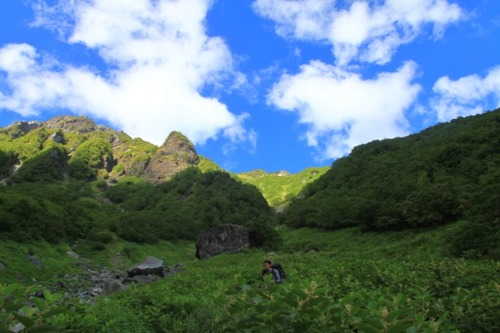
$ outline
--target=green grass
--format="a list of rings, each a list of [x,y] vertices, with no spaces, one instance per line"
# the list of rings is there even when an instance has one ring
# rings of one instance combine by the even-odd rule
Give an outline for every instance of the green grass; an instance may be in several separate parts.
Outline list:
[[[0,283],[19,283],[30,286],[34,281],[41,284],[52,282],[64,274],[82,274],[81,268],[77,264],[80,260],[68,255],[69,250],[76,253],[84,260],[90,259],[97,264],[117,270],[125,270],[142,261],[148,256],[154,256],[164,261],[165,265],[169,266],[179,263],[187,264],[197,260],[194,256],[196,248],[192,242],[181,241],[176,243],[161,241],[156,244],[140,244],[124,241],[116,241],[106,245],[105,249],[101,251],[93,250],[91,244],[85,241],[80,241],[71,247],[67,244],[50,244],[44,241],[25,243],[20,243],[9,241],[0,241],[0,261],[5,265],[5,269],[0,271]],[[31,253],[42,262],[42,268],[32,263],[28,257]]]
[[[451,225],[436,228],[418,229],[398,231],[372,232],[361,232],[358,227],[342,229],[330,232],[319,229],[286,229],[282,231],[284,240],[283,251],[295,253],[317,252],[341,258],[359,258],[363,259],[386,258],[398,259],[410,257],[414,260],[434,260],[441,259],[449,254],[447,236],[461,224],[456,223]]]
[[[307,168],[296,174],[290,174],[286,172],[280,172],[270,173],[260,170],[242,173],[236,175],[242,182],[251,184],[257,187],[267,201],[270,206],[281,210],[284,207],[307,185],[318,179],[318,178],[329,170],[329,167],[310,167],[312,168]]]
[[[185,263],[184,268],[175,275],[147,285],[134,285],[124,292],[100,297],[94,306],[68,301],[66,312],[51,319],[51,323],[63,328],[64,332],[326,332],[493,332],[499,329],[497,322],[500,309],[499,262],[491,260],[454,258],[447,255],[447,235],[461,224],[457,223],[440,228],[378,233],[363,233],[356,229],[330,231],[307,229],[279,230],[284,239],[283,248],[271,252],[255,249],[232,255],[220,255],[201,261],[194,258],[194,244],[189,242],[176,244],[166,242],[146,246],[122,242],[111,243],[106,250],[97,252],[87,251],[86,255],[100,262],[112,261],[117,250],[125,259],[125,266],[152,255],[162,259],[168,264]],[[288,274],[284,285],[268,287],[259,280],[262,262],[266,258],[281,262]],[[51,250],[43,248],[41,253],[66,260],[62,248]],[[2,254],[14,244],[1,243]],[[56,259],[49,264],[56,267]]]
[[[19,283],[27,285],[40,282],[45,282],[57,277],[58,274],[65,272],[71,273],[80,271],[78,267],[74,265],[75,259],[68,255],[66,251],[70,251],[70,247],[65,244],[54,245],[45,242],[20,243],[2,240],[0,243],[0,261],[5,265],[5,269],[0,271],[0,283]],[[28,256],[32,254],[42,262],[42,268],[32,263]]]

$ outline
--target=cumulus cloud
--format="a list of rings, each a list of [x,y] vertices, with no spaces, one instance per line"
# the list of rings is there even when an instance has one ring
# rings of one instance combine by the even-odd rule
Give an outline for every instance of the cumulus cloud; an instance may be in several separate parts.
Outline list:
[[[476,74],[462,77],[454,81],[447,76],[442,77],[437,80],[433,87],[433,91],[436,95],[432,103],[433,109],[436,110],[438,120],[444,122],[460,116],[466,116],[480,113],[488,109],[492,104],[495,108],[500,107],[500,65],[489,70],[486,76],[482,77]]]
[[[364,79],[358,74],[347,71],[339,67],[326,64],[319,61],[313,61],[308,64],[301,66],[300,73],[293,75],[284,74],[272,89],[268,97],[268,102],[278,108],[296,113],[299,117],[299,121],[308,127],[306,138],[309,145],[317,148],[320,153],[319,159],[337,158],[348,154],[354,146],[376,139],[391,138],[408,134],[408,124],[404,113],[413,103],[421,88],[418,84],[412,83],[416,70],[416,64],[412,62],[407,62],[396,72],[380,73],[376,78],[368,80]]]
[[[33,46],[22,44],[7,45],[0,49],[0,108],[8,109],[26,116],[39,114],[42,110],[63,109],[104,119],[132,135],[141,137],[156,144],[161,144],[172,130],[181,131],[197,144],[220,135],[228,137],[230,141],[249,141],[254,145],[255,135],[243,127],[244,116],[234,114],[216,98],[203,96],[201,92],[208,85],[218,86],[231,85],[245,79],[234,70],[232,54],[222,38],[207,36],[204,21],[212,0],[188,0],[180,1],[158,0],[88,0],[76,1],[60,0],[50,7],[45,1],[38,1],[35,6],[36,18],[34,25],[41,26],[57,31],[71,47],[77,45],[96,52],[106,67],[99,69],[72,65],[47,58]]]
[[[326,42],[332,45],[336,64],[340,66],[348,65],[352,61],[382,64],[388,63],[399,46],[410,42],[423,32],[426,26],[432,26],[432,36],[437,39],[441,36],[446,26],[463,18],[464,14],[460,7],[445,0],[420,0],[350,1],[344,6],[340,6],[341,2],[333,0],[314,0],[292,1],[270,0],[256,0],[253,4],[253,8],[258,14],[275,22],[277,34],[287,38],[294,38],[302,40]]]
[[[418,36],[427,35],[434,39],[440,38],[447,26],[464,18],[465,14],[459,6],[447,0],[356,0],[349,1],[321,0],[282,1],[278,0],[255,0],[252,7],[257,14],[274,22],[276,33],[282,37],[331,46],[333,55],[332,65],[316,60],[302,66],[298,74],[284,74],[272,89],[268,97],[268,103],[280,109],[296,113],[300,122],[308,127],[305,137],[309,145],[317,148],[321,159],[336,158],[346,155],[355,146],[375,139],[390,138],[409,134],[409,126],[405,114],[415,102],[421,87],[414,82],[417,65],[410,60],[395,72],[384,72],[369,80],[353,69],[361,69],[370,64],[382,65],[390,62],[398,48],[415,40]]]

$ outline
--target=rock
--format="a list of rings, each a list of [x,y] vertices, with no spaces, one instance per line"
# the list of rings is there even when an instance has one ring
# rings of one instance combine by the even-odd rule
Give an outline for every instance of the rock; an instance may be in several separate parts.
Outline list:
[[[139,283],[143,284],[150,283],[160,280],[158,276],[146,275],[148,276],[142,275],[136,275],[136,276],[125,278],[123,282],[126,283]]]
[[[11,331],[15,333],[17,333],[22,331],[26,328],[25,327],[22,323],[17,323],[17,324],[11,327],[10,330]]]
[[[76,253],[72,251],[67,251],[67,254],[72,257],[76,259],[80,258],[78,257],[80,256]]]
[[[95,122],[86,117],[82,116],[57,116],[47,121],[43,124],[45,128],[52,129],[60,129],[64,132],[68,132],[87,133],[96,131],[100,128],[95,123]]]
[[[185,169],[198,163],[199,159],[193,144],[183,134],[173,131],[168,137],[162,146],[158,149],[148,165],[144,176],[146,180],[154,183],[158,183],[167,180],[176,174]]]
[[[181,271],[185,266],[185,264],[181,264],[179,263],[170,267],[166,267],[164,270],[166,276],[171,276]]]
[[[51,139],[55,142],[60,144],[64,142],[64,137],[62,132],[58,131],[51,136]]]
[[[0,270],[4,270],[6,268],[4,264],[1,262],[0,263]]]
[[[225,224],[207,229],[200,233],[197,239],[196,246],[196,257],[199,259],[207,259],[215,255],[223,253],[230,254],[239,252],[249,247],[250,243],[249,231],[245,228],[241,226],[230,224]]]
[[[154,257],[148,256],[144,262],[138,264],[127,270],[128,276],[131,277],[138,275],[156,275],[162,277],[164,277],[163,261]]]
[[[11,135],[12,139],[15,139],[33,130],[42,126],[42,123],[37,121],[32,121],[28,122],[20,121],[21,122],[16,122],[9,126],[8,128],[12,129],[13,130]]]
[[[28,255],[28,259],[36,266],[40,268],[44,268],[43,267],[41,260],[37,258],[33,255]]]
[[[102,289],[104,293],[105,294],[109,294],[122,291],[126,289],[126,286],[124,285],[119,281],[115,279],[111,279],[113,280],[108,280],[103,283],[103,287]]]

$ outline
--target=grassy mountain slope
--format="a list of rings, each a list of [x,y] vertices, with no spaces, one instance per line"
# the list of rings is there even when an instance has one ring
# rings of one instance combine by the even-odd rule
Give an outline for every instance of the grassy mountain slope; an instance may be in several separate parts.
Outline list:
[[[196,154],[193,144],[180,133],[172,132],[160,148],[139,138],[133,139],[124,133],[96,124],[86,117],[72,116],[60,116],[43,123],[35,122],[19,122],[0,130],[0,178],[3,182],[10,181],[16,182],[57,181],[69,178],[83,180],[105,179],[109,182],[117,182],[121,177],[136,176],[153,183],[164,181],[189,166],[194,166],[203,172],[225,171],[215,163],[207,158]],[[329,168],[308,168],[296,174],[291,175],[285,171],[277,173],[267,173],[258,170],[235,175],[236,179],[257,186],[272,207],[280,209],[287,205],[294,196],[298,194],[305,185],[311,183]]]
[[[296,174],[290,174],[286,171],[282,171],[273,173],[268,173],[262,170],[258,170],[242,173],[235,175],[242,181],[256,186],[262,193],[268,202],[270,206],[281,210],[308,184],[312,183],[327,171],[330,167],[310,167],[312,168],[307,168]]]
[[[203,172],[197,167],[189,167],[162,183],[152,184],[135,175],[125,174],[111,187],[99,173],[111,175],[105,167],[110,152],[115,156],[114,145],[110,150],[105,137],[62,136],[75,143],[73,151],[59,141],[59,135],[49,127],[38,131],[34,128],[10,128],[0,134],[0,170],[6,177],[22,162],[15,185],[7,184],[0,187],[0,331],[21,322],[40,331],[48,331],[51,325],[63,332],[375,332],[497,332],[500,303],[498,247],[499,225],[500,109],[482,115],[458,119],[405,138],[379,141],[356,147],[348,157],[338,160],[316,180],[310,182],[281,214],[274,214],[257,188],[263,187],[268,200],[280,205],[289,199],[279,193],[294,189],[319,174],[306,173],[289,183],[281,183],[285,177],[257,171],[241,177],[255,186],[238,181],[209,161],[201,159],[197,162],[212,172]],[[77,280],[88,278],[89,270],[105,267],[124,270],[149,255],[162,259],[169,265],[181,263],[183,268],[174,275],[151,284],[132,285],[126,291],[98,298],[94,304],[85,304],[78,299],[47,296],[38,299],[35,292],[46,289],[61,294]],[[235,255],[222,255],[201,261],[195,259],[194,234],[208,226],[235,221],[249,227],[268,244],[268,249],[254,248]],[[284,284],[274,287],[259,279],[262,261],[269,258],[282,263],[289,276]],[[74,168],[80,172],[99,170],[95,181],[66,177],[69,156],[80,156]],[[38,267],[29,261],[30,253],[40,259],[43,265]],[[79,259],[67,254],[70,250],[81,254]],[[275,216],[285,224],[275,228]],[[273,182],[279,190],[264,187]],[[87,138],[96,143],[85,148]],[[64,125],[69,128],[80,125],[71,122]]]
[[[114,242],[106,251],[80,253],[101,264],[114,259],[119,251],[123,260],[118,267],[126,268],[150,254],[162,259],[170,266],[181,261],[185,266],[179,273],[152,284],[130,286],[126,291],[98,298],[95,304],[90,305],[69,299],[64,301],[64,309],[58,315],[44,318],[32,313],[29,317],[37,319],[37,326],[47,322],[65,332],[230,332],[251,331],[302,332],[307,331],[414,332],[495,332],[499,328],[497,318],[500,301],[496,277],[500,272],[500,265],[495,261],[454,259],[447,256],[447,238],[459,224],[428,229],[374,233],[363,233],[357,227],[330,232],[311,229],[281,230],[284,241],[284,249],[269,253],[259,250],[251,250],[233,255],[222,255],[201,261],[194,259],[194,244],[161,242],[155,246],[145,246],[132,243]],[[32,246],[45,265],[43,269],[33,268],[29,264],[17,265],[12,259],[7,266],[8,276],[16,278],[10,271],[17,271],[17,277],[22,276],[21,282],[30,284],[31,278],[37,278],[37,290],[50,289],[56,293],[58,276],[75,276],[78,262],[84,260],[68,257],[65,247],[54,247],[34,242]],[[283,285],[269,287],[258,279],[262,261],[267,258],[281,262],[287,273],[287,279]],[[0,255],[16,256],[12,243],[0,241]],[[0,310],[0,322],[14,324],[16,320]],[[27,261],[26,257],[17,253],[17,261]],[[19,251],[29,251],[29,247],[21,247]]]
[[[0,128],[0,180],[19,183],[24,182],[47,181],[69,179],[86,180],[105,179],[110,182],[117,182],[121,177],[134,176],[144,178],[153,183],[165,181],[175,174],[191,166],[198,167],[201,157],[197,155],[193,144],[179,132],[171,132],[162,146],[158,147],[139,138],[134,139],[126,134],[95,123],[86,117],[72,116],[59,116],[44,122],[17,122],[5,128]],[[216,169],[208,159],[203,158],[203,169]]]

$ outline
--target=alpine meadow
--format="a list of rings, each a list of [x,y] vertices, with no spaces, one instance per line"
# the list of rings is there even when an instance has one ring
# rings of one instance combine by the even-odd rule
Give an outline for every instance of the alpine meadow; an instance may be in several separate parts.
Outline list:
[[[353,148],[350,154],[334,161],[330,167],[310,167],[298,173],[254,171],[237,174],[228,172],[207,157],[198,154],[192,142],[180,132],[171,132],[161,147],[96,123],[90,118],[78,116],[58,116],[44,122],[16,122],[0,129],[0,332],[335,332],[500,332],[500,108],[477,115],[457,118],[405,137],[373,141]],[[248,231],[248,246],[202,259],[196,257],[199,236],[206,230],[229,225]],[[283,283],[275,285],[261,279],[262,262],[267,259],[281,263],[287,275]],[[152,258],[158,259],[164,268],[160,276],[131,276],[131,267]]]

